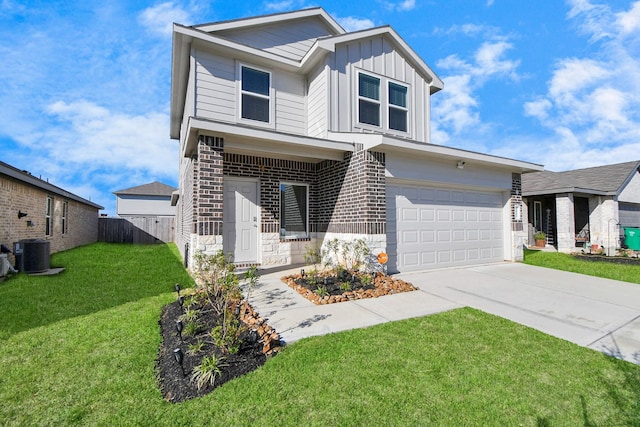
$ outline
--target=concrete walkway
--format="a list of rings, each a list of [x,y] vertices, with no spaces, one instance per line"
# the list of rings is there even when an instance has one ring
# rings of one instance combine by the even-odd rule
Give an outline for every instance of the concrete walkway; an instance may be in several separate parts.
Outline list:
[[[400,274],[396,276],[419,287],[418,291],[382,297],[321,306],[315,305],[281,282],[280,277],[300,270],[283,271],[263,275],[251,298],[251,303],[281,335],[288,344],[302,338],[369,326],[385,322],[432,314],[464,306],[468,306],[503,317],[546,333],[640,365],[640,285],[531,266],[519,263],[502,263],[481,266]]]

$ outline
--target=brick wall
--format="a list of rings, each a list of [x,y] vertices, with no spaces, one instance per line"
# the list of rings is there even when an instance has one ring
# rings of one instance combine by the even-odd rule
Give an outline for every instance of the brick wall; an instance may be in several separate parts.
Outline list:
[[[98,212],[97,208],[69,199],[23,183],[10,177],[0,176],[0,242],[6,245],[12,249],[14,242],[24,239],[45,239],[51,242],[50,249],[52,253],[95,242],[98,234]],[[52,211],[51,235],[46,237],[46,204],[47,196],[51,196],[53,200]],[[63,235],[62,224],[62,212],[64,201],[68,205],[67,224],[67,232]],[[18,218],[18,211],[28,213],[24,218]]]
[[[189,164],[182,160],[181,188],[190,187],[192,191],[184,191],[180,201],[178,230],[182,228],[179,221],[187,222],[189,218],[189,199],[191,208],[192,227],[190,231],[192,251],[199,250],[210,252],[221,246],[223,211],[223,176],[256,178],[259,182],[261,218],[262,252],[269,251],[274,254],[285,263],[296,262],[301,256],[301,248],[317,237],[319,233],[346,233],[356,235],[384,235],[386,231],[385,186],[385,158],[383,153],[367,152],[360,145],[355,153],[345,153],[344,161],[327,160],[317,163],[261,157],[224,152],[224,139],[212,136],[200,136],[196,160]],[[307,184],[309,188],[309,231],[313,236],[305,242],[294,244],[290,241],[278,241],[280,229],[280,186],[281,182]],[[183,230],[182,244],[186,243],[187,237]]]

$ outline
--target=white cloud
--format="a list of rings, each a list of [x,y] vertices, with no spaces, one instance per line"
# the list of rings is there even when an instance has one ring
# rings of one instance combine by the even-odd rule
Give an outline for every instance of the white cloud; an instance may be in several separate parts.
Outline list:
[[[168,36],[172,35],[173,23],[188,24],[191,19],[189,13],[184,10],[173,2],[165,2],[152,7],[150,7],[142,11],[139,16],[139,22],[151,32],[164,36]]]
[[[517,70],[520,61],[505,59],[507,51],[511,49],[513,45],[502,39],[483,42],[468,61],[456,55],[451,55],[437,62],[438,69],[447,70],[451,74],[442,78],[446,88],[433,98],[433,124],[436,128],[432,135],[432,142],[442,144],[451,140],[451,135],[459,135],[466,131],[478,132],[487,127],[481,123],[480,114],[478,109],[479,103],[476,92],[490,80],[496,78],[507,78],[518,81],[519,77]]]
[[[57,119],[60,125],[44,132],[39,144],[49,152],[51,157],[66,165],[74,164],[92,165],[88,168],[140,169],[159,176],[175,175],[171,172],[176,169],[176,146],[168,137],[168,115],[153,112],[142,115],[133,116],[113,112],[93,103],[83,100],[69,103],[59,101],[49,105],[48,112]]]
[[[616,14],[616,20],[621,29],[621,34],[628,34],[636,32],[640,30],[640,1],[636,1],[631,7],[629,11],[625,12],[621,12]]]
[[[294,5],[294,1],[292,0],[282,0],[284,1],[275,2],[271,2],[265,3],[265,7],[267,10],[274,11],[281,11],[289,9]]]
[[[348,17],[340,18],[335,18],[339,24],[348,32],[350,32],[362,30],[372,28],[375,26],[374,22],[369,19],[363,18]]]
[[[628,11],[615,13],[609,6],[594,4],[587,0],[574,0],[569,15],[575,25],[593,43],[589,57],[579,58],[571,57],[558,60],[549,80],[547,93],[524,105],[525,114],[540,119],[540,124],[552,132],[553,137],[539,146],[554,165],[558,163],[557,159],[565,159],[571,167],[620,162],[638,158],[640,144],[640,60],[637,54],[637,45],[628,42],[629,37],[640,30],[640,2],[632,3]]]
[[[404,0],[399,2],[390,2],[388,1],[384,3],[385,9],[392,11],[401,11],[401,12],[414,10],[415,6],[415,0]]]

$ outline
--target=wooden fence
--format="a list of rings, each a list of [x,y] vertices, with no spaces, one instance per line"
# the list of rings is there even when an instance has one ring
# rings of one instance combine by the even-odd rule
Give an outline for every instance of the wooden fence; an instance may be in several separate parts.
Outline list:
[[[98,226],[98,240],[101,241],[115,243],[126,243],[147,244],[165,242],[173,242],[175,235],[175,218],[167,217],[143,216],[145,217],[109,218],[100,218]]]

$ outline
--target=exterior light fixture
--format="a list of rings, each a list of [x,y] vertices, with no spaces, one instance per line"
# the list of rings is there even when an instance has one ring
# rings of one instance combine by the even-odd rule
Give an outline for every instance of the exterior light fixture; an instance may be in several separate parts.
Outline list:
[[[235,312],[235,316],[238,317],[239,317],[241,308],[241,303],[239,303],[236,305]]]
[[[301,269],[301,273],[300,273],[302,278],[306,277],[305,276],[305,270],[303,269]]]
[[[249,342],[250,344],[254,344],[257,342],[258,336],[257,330],[253,329],[252,329],[249,334]]]
[[[178,298],[178,301],[181,307],[184,308],[184,298],[181,294]]]
[[[20,219],[27,216],[28,214],[25,212],[23,212],[19,210],[18,214],[16,215],[18,215],[18,219]]]
[[[177,348],[173,350],[174,357],[176,361],[180,366],[183,376],[186,376],[183,365],[184,355],[181,349]]]
[[[180,294],[180,292],[181,288],[179,284],[177,283],[176,283],[174,288],[175,288],[176,291],[179,296]]]
[[[181,341],[182,341],[182,333],[184,326],[182,320],[177,320],[176,324],[176,328]]]

